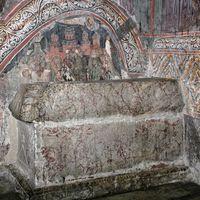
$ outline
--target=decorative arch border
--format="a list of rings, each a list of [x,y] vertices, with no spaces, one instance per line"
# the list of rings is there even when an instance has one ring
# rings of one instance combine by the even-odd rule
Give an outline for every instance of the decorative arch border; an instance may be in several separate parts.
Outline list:
[[[130,26],[128,30],[123,27],[131,21],[133,25],[134,23],[130,17],[126,14],[124,10],[110,0],[50,0],[24,0],[5,17],[0,26],[0,73],[4,70],[9,63],[17,54],[43,27],[47,26],[60,16],[60,15],[71,12],[77,12],[87,11],[98,17],[106,22],[110,27],[117,36],[118,34],[119,41],[124,53],[125,64],[129,72],[135,72],[133,67],[137,67],[141,62],[141,54],[140,54],[143,50],[142,44],[138,35],[137,32],[136,26]]]

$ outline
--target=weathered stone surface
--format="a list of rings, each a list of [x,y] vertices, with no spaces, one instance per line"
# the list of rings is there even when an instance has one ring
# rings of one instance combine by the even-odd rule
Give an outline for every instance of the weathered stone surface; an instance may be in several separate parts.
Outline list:
[[[17,184],[17,187],[20,188],[21,192],[24,196],[23,200],[28,199],[33,195],[34,185],[31,185],[30,177],[28,176],[27,175],[26,171],[22,170],[21,166],[19,166],[16,162],[15,166],[14,164],[11,164],[6,166],[9,171],[15,179]],[[16,194],[16,191],[15,192]]]
[[[110,194],[108,197],[98,198],[98,200],[173,200],[179,200],[183,199],[188,200],[199,200],[200,194],[200,186],[196,184],[189,182],[187,183],[175,183],[167,184],[160,186],[142,190],[125,193],[117,195],[110,196]]]
[[[6,118],[6,101],[8,94],[6,94],[8,88],[7,87],[8,81],[6,79],[2,78],[0,78],[0,162],[3,161],[4,161],[5,157],[7,154],[9,150],[10,146],[10,144],[8,140],[7,130],[8,126],[8,120]]]
[[[24,189],[20,184],[17,179],[12,173],[8,166],[0,165],[0,199],[7,199],[3,197],[8,197],[9,195],[7,194],[11,193],[15,194],[16,199],[23,199],[23,200],[28,198],[28,196]]]
[[[188,148],[189,160],[191,164],[193,164],[197,162],[200,162],[200,119],[185,115],[185,128],[188,144]]]
[[[180,112],[184,106],[178,84],[175,80],[157,79],[139,79],[137,80],[114,81],[102,82],[76,83],[71,84],[67,83],[33,84],[24,85],[17,94],[10,106],[11,111],[15,117],[23,121],[31,122],[35,120],[38,121],[65,121],[69,119],[80,119],[96,117],[101,117],[119,114],[124,115],[129,115],[134,116],[147,113],[152,113],[168,111]]]
[[[5,168],[7,167],[1,166],[0,167],[0,194],[5,194],[9,192],[15,192],[16,188],[15,190],[16,185],[15,187],[15,182],[14,177],[12,177],[8,169]]]
[[[127,116],[133,116],[171,111],[178,112],[182,111],[183,105],[177,83],[169,80],[166,84],[163,80],[141,83],[122,82],[115,84],[108,82],[99,86],[99,83],[89,83],[77,89],[78,82],[73,85],[69,84],[32,85],[26,86],[11,105],[11,110],[18,119],[29,122],[38,121],[52,121],[57,122],[71,120],[63,124],[46,124],[43,129],[39,124],[41,134],[32,134],[32,127],[20,125],[13,128],[13,123],[9,123],[11,113],[7,110],[10,101],[21,83],[28,83],[42,81],[49,81],[68,80],[66,71],[69,59],[68,50],[66,29],[59,30],[53,26],[48,26],[48,34],[44,28],[39,33],[27,47],[20,51],[21,47],[25,45],[23,41],[24,34],[14,36],[12,32],[24,32],[20,30],[32,28],[37,31],[30,23],[35,16],[25,16],[27,12],[16,12],[14,8],[12,20],[4,25],[2,35],[4,45],[1,50],[5,50],[4,46],[17,47],[15,51],[6,58],[6,63],[10,63],[5,72],[9,77],[0,82],[0,161],[10,161],[18,155],[18,159],[13,159],[13,163],[18,160],[25,171],[34,168],[33,156],[35,156],[37,169],[36,180],[41,180],[42,184],[57,183],[64,182],[65,176],[71,173],[75,177],[90,175],[94,173],[105,172],[123,168],[128,168],[144,160],[172,161],[179,158],[182,154],[183,143],[180,132],[184,129],[179,124],[180,119],[172,116],[173,120],[165,119],[158,115],[154,122],[148,118],[147,123],[139,121],[133,123],[129,121]],[[158,77],[173,77],[179,80],[182,85],[187,106],[190,112],[199,112],[199,65],[200,61],[197,51],[199,51],[199,39],[198,35],[189,38],[190,33],[179,34],[175,37],[170,38],[168,34],[154,41],[154,34],[161,29],[168,31],[185,30],[191,27],[195,30],[195,24],[199,15],[198,1],[177,1],[172,5],[172,0],[168,0],[164,3],[156,1],[147,2],[130,0],[115,0],[132,14],[134,7],[141,27],[141,31],[148,33],[143,35],[145,46],[156,49],[149,50],[150,55],[149,60],[151,74]],[[112,22],[121,24],[115,29],[118,36],[124,36],[122,46],[124,50],[110,45],[118,42],[113,38],[107,39],[106,34],[100,38],[103,45],[92,55],[84,51],[78,51],[77,46],[89,51],[95,49],[94,40],[87,40],[85,44],[82,43],[83,36],[73,48],[74,53],[82,53],[92,57],[90,62],[90,77],[95,71],[94,80],[103,78],[98,74],[108,75],[109,79],[109,71],[113,77],[117,73],[108,64],[110,59],[102,59],[106,50],[113,62],[113,67],[119,71],[123,67],[122,58],[116,59],[118,55],[125,53],[126,58],[129,62],[129,70],[133,72],[142,72],[143,66],[138,58],[134,62],[135,52],[134,46],[141,40],[135,42],[134,37],[125,34],[131,27],[128,19],[124,21],[114,15],[107,8],[102,14]],[[199,179],[200,160],[199,147],[199,124],[198,119],[188,118],[186,124],[187,151],[190,165],[195,170],[194,176]],[[40,4],[45,12],[37,12],[38,6],[31,10],[43,15],[50,10],[55,11],[60,16],[60,10],[63,6],[54,7],[55,3],[49,6],[48,1],[43,1],[47,6]],[[84,70],[84,79],[80,78],[76,68],[83,68],[79,61],[83,59],[81,54],[77,55],[76,67],[72,68],[74,80],[87,80],[87,70]],[[94,118],[96,124],[88,123],[85,126],[70,119],[85,119]],[[112,115],[119,115],[127,115],[115,121],[103,123]],[[86,18],[78,16],[82,24],[77,25],[84,31],[85,24],[90,18]],[[69,25],[63,15],[60,24],[68,30]],[[90,32],[98,32],[95,28],[104,27],[93,22]],[[77,18],[70,18],[70,24],[78,23]],[[97,61],[101,64],[101,68],[91,67]],[[33,37],[33,32],[25,36],[27,41]],[[21,2],[18,0],[7,0],[8,4],[15,2]],[[163,24],[159,22],[159,16],[165,13],[162,19]],[[78,5],[90,1],[74,2]],[[64,1],[58,1],[59,5],[63,5]],[[150,15],[143,11],[151,10]],[[177,13],[181,14],[171,21]],[[107,70],[108,74],[99,69]],[[171,6],[174,11],[171,16]],[[98,122],[105,117],[104,122]],[[38,146],[33,147],[34,141]],[[87,59],[85,66],[89,66]],[[98,57],[95,62],[94,55]],[[40,38],[43,34],[47,37]],[[0,54],[5,58],[5,54]],[[68,126],[71,122],[73,126]],[[100,56],[102,60],[98,61]]]
[[[20,121],[18,121],[18,145],[17,162],[18,162],[20,166],[26,174],[28,180],[30,185],[34,186],[34,173],[35,169],[34,165],[35,159],[35,136],[33,130],[33,125],[27,124]]]
[[[173,182],[177,182],[181,181],[186,180],[186,176],[189,170],[185,167],[173,167],[167,166],[159,169],[151,169],[147,171],[144,170],[139,172],[105,177],[100,177],[100,178],[84,180],[76,182],[72,182],[61,186],[55,186],[43,188],[35,190],[35,196],[30,200],[73,200],[90,199],[107,195],[117,194],[136,190],[141,189],[145,189],[151,186],[156,186],[169,183],[173,181]]]
[[[113,172],[118,170],[129,169],[142,162],[172,162],[179,159],[182,155],[183,143],[183,122],[180,116],[170,114],[166,116],[147,116],[142,118],[124,117],[116,117],[98,118],[90,120],[71,121],[62,123],[54,123],[50,122],[35,124],[37,137],[36,158],[36,185],[38,186],[57,184],[69,179],[78,179],[102,173]]]
[[[198,118],[194,118],[190,116],[185,115],[185,128],[186,146],[186,151],[189,164],[192,170],[193,174],[194,181],[200,184],[200,144],[200,119]]]

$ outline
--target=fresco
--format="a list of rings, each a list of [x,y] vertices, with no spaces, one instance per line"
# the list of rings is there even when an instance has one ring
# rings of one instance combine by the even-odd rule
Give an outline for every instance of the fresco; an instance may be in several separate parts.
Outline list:
[[[66,19],[56,23],[51,27],[45,30],[37,36],[34,39],[23,52],[19,53],[13,65],[17,64],[20,73],[25,82],[38,82],[61,81],[78,81],[101,80],[120,79],[120,61],[118,58],[118,54],[110,35],[106,29],[102,25],[99,21],[90,16],[80,18],[75,18],[69,21]]]
[[[200,48],[200,37],[196,36],[197,37],[188,37],[176,36],[178,37],[159,38],[154,40],[152,53],[150,54],[151,64],[152,67],[149,69],[149,73],[148,75],[157,77],[170,78],[178,79],[183,88],[184,96],[187,107],[188,112],[199,116],[200,110],[200,56],[199,52]]]
[[[102,29],[106,27],[112,37],[112,41],[115,45],[120,53],[116,57],[120,59],[123,64],[123,77],[128,78],[130,73],[144,74],[146,70],[146,61],[142,46],[142,44],[137,32],[137,26],[135,18],[129,18],[129,15],[123,10],[111,1],[107,0],[90,0],[82,1],[76,0],[70,1],[50,0],[52,1],[36,0],[29,0],[26,5],[20,4],[15,13],[13,13],[13,17],[8,17],[8,20],[3,19],[3,23],[0,33],[0,71],[4,73],[8,71],[8,65],[12,59],[16,56],[19,51],[25,47],[37,33],[54,22],[61,20],[64,16],[72,19],[79,16],[81,18],[75,24],[68,21],[69,25],[76,24],[84,27],[85,26],[92,32],[100,35],[100,40],[105,39],[101,33]],[[99,26],[92,18],[88,18],[84,25],[82,22],[82,17],[87,15],[90,15],[101,21],[104,26]],[[111,46],[108,38],[106,51],[109,52],[109,46]],[[114,59],[113,63],[115,60],[117,64],[122,65],[118,61],[118,59]],[[91,45],[93,45],[93,39],[89,38]],[[104,44],[101,40],[100,44],[102,49]],[[63,35],[59,35],[59,38],[65,39]],[[127,24],[131,24],[131,26],[127,26]],[[87,31],[89,35],[91,37],[90,33]]]

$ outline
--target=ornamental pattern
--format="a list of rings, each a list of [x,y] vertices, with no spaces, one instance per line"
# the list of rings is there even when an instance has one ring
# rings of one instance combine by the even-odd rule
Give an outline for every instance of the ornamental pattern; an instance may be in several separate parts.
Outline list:
[[[167,38],[160,38],[155,40],[153,44],[153,48],[156,49],[168,49],[185,50],[200,50],[200,37],[194,36],[196,37],[185,37]]]
[[[200,113],[200,55],[185,54],[181,54],[177,52],[177,53],[173,54],[167,53],[152,53],[151,58],[152,67],[149,70],[149,76],[152,77],[174,78],[177,79],[183,84],[185,100],[186,100],[189,107],[188,108],[190,112],[199,113]]]
[[[58,16],[58,15],[72,11],[88,11],[93,13],[99,16],[112,26],[115,31],[128,19],[114,9],[109,1],[101,0],[86,0],[82,1],[78,0],[33,0],[15,14],[15,16],[5,25],[0,25],[0,65],[8,55],[14,52],[15,48],[19,46],[31,33],[45,23]],[[129,33],[129,37],[131,41],[131,44],[123,41],[121,41],[123,49],[125,53],[125,60],[128,69],[132,69],[133,64],[138,65],[136,64],[139,62],[135,56],[139,52],[133,35]]]
[[[122,40],[122,45],[124,50],[127,63],[128,67],[128,71],[134,73],[142,73],[146,71],[146,66],[144,58],[139,52],[138,50],[137,52],[137,47],[135,43],[134,39],[131,34],[132,33],[129,33],[125,35]]]

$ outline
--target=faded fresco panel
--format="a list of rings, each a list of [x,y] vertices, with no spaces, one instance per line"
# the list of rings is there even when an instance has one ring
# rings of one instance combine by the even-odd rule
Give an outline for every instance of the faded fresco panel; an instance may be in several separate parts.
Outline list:
[[[174,0],[163,0],[162,9],[162,22],[161,24],[162,28],[162,32],[173,32],[190,31],[194,31],[199,30],[199,22],[200,24],[199,18],[200,2],[196,0],[178,0],[180,1]]]
[[[122,63],[120,57],[111,35],[106,29],[106,27],[99,21],[90,16],[86,16],[86,17],[70,19],[70,20],[65,19],[60,22],[57,22],[52,26],[44,30],[37,36],[32,41],[25,49],[20,52],[10,65],[9,68],[10,69],[17,65],[18,69],[20,72],[21,76],[25,83],[38,82],[61,81],[79,81],[100,80],[121,79],[120,70]]]

